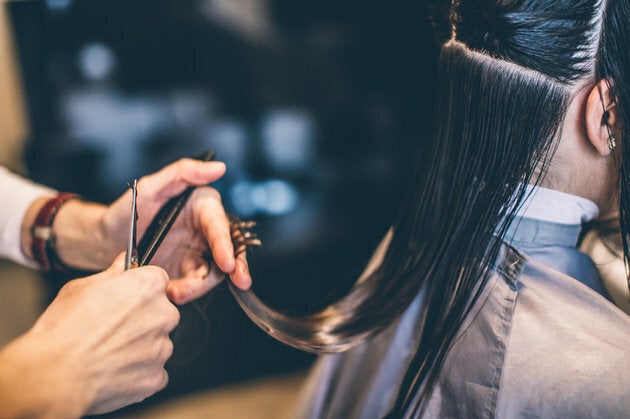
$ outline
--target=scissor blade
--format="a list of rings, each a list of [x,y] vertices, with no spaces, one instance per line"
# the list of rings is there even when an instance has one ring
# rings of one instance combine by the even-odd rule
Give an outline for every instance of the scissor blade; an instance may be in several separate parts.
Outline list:
[[[137,226],[136,228],[137,217],[137,178],[133,183],[129,185],[132,190],[132,204],[130,222],[128,241],[125,262],[125,270],[138,267],[138,256],[136,236]]]

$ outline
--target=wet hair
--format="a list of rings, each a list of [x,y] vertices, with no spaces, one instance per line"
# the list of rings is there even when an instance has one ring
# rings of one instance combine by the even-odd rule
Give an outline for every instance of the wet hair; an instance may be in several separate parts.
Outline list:
[[[456,334],[487,281],[510,221],[524,200],[528,183],[540,183],[557,145],[569,103],[580,87],[603,78],[609,81],[622,125],[630,121],[629,46],[630,1],[623,0],[430,0],[430,13],[436,39],[442,47],[439,60],[432,146],[420,162],[392,229],[392,238],[382,263],[372,274],[355,286],[348,296],[309,318],[283,320],[292,327],[265,327],[272,335],[295,346],[316,351],[344,350],[388,327],[417,297],[422,298],[419,342],[400,388],[390,417],[413,417],[421,412]],[[622,159],[619,178],[621,223],[626,261],[630,253],[630,133],[622,128]],[[267,316],[270,323],[279,317]]]
[[[394,288],[410,287],[404,294],[423,291],[423,327],[417,351],[404,379],[391,416],[415,416],[422,410],[455,335],[489,276],[489,270],[498,252],[499,242],[493,236],[503,237],[508,223],[525,197],[524,184],[539,182],[553,154],[569,102],[578,87],[589,80],[594,83],[601,78],[610,80],[621,121],[628,121],[628,71],[630,4],[627,0],[453,0],[453,2],[432,2],[432,19],[438,41],[443,44],[439,67],[439,83],[435,118],[434,151],[426,168],[420,170],[417,179],[418,188],[411,190],[396,224],[390,249],[377,275],[389,277]],[[624,154],[620,172],[621,220],[626,260],[629,254],[628,217],[630,209],[630,150],[627,132],[623,130]]]
[[[618,184],[620,200],[619,204],[620,224],[627,273],[630,259],[630,131],[626,128],[630,122],[630,24],[630,1],[625,0],[609,0],[603,16],[603,27],[596,65],[596,78],[609,80],[612,100],[615,104],[621,127],[622,156]],[[630,288],[630,276],[628,276],[628,285]]]

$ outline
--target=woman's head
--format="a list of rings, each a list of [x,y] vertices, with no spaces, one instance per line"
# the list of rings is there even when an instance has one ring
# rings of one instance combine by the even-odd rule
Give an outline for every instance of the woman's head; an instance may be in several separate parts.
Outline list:
[[[620,117],[615,106],[619,99],[616,84],[627,84],[628,52],[628,25],[624,23],[628,16],[629,1],[602,0],[534,1],[459,0],[433,2],[433,21],[437,38],[444,48],[458,46],[495,59],[495,65],[515,64],[523,73],[530,71],[546,78],[563,89],[570,100],[567,109],[558,110],[566,114],[564,124],[555,141],[557,149],[541,182],[546,186],[587,197],[595,201],[604,214],[616,209],[616,200],[606,199],[615,194],[611,184],[615,185],[621,159],[610,156],[609,137],[612,132],[620,137]]]
[[[399,413],[415,413],[429,391],[453,338],[488,274],[488,261],[493,261],[500,245],[491,236],[502,237],[512,216],[524,199],[524,184],[543,182],[557,189],[584,195],[597,201],[604,212],[609,212],[619,196],[622,230],[628,233],[630,212],[630,144],[624,121],[630,121],[629,35],[630,7],[628,0],[454,0],[431,2],[431,16],[438,42],[442,45],[439,67],[433,152],[420,169],[395,226],[391,246],[378,274],[397,284],[389,287],[405,290],[400,296],[413,295],[413,287],[424,290],[425,325],[417,352],[404,381],[395,409]],[[617,138],[615,150],[610,150],[608,127]],[[623,234],[627,256],[630,236]]]

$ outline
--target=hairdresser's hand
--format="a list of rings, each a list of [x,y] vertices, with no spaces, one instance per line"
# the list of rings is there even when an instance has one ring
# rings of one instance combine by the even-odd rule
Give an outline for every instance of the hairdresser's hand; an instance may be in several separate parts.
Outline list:
[[[248,289],[252,283],[244,253],[235,258],[230,233],[229,223],[218,193],[206,185],[222,177],[226,169],[224,164],[219,162],[202,162],[190,159],[182,159],[153,174],[140,179],[138,185],[138,239],[142,237],[152,219],[166,202],[183,191],[189,186],[198,186],[150,263],[165,268],[172,279],[167,292],[174,302],[182,304],[202,296],[229,274],[234,284],[241,289]],[[62,206],[53,225],[56,241],[57,252],[64,263],[72,267],[89,270],[98,270],[106,268],[118,253],[126,248],[131,211],[131,191],[129,190],[108,207],[98,204],[72,200]],[[209,273],[208,264],[199,256],[209,249],[214,261]],[[30,223],[26,221],[23,227],[25,241],[30,237]],[[42,205],[45,200],[34,203],[31,213],[36,214],[38,205]],[[26,242],[23,247],[27,252],[30,246]]]
[[[204,185],[216,181],[225,174],[226,166],[220,162],[202,162],[190,159],[182,159],[164,168],[158,172],[140,179],[138,185],[138,237],[141,238],[154,216],[169,199],[179,194],[189,186],[201,186],[196,189],[157,252],[151,263],[163,267],[173,279],[168,288],[169,297],[175,302],[181,304],[191,301],[203,295],[223,279],[225,273],[229,274],[234,284],[241,289],[248,289],[252,283],[244,253],[235,258],[228,220],[217,191]],[[130,212],[131,192],[129,191],[109,207],[104,219],[104,225],[109,234],[117,236],[111,243],[126,243]],[[215,262],[209,272],[208,264],[200,257],[202,253],[209,249]]]
[[[41,417],[71,417],[108,412],[142,400],[165,387],[169,378],[163,366],[172,353],[173,346],[168,334],[179,322],[179,312],[166,296],[168,277],[162,269],[152,266],[123,271],[124,255],[121,254],[110,268],[99,274],[69,282],[37,321],[32,329],[0,351],[0,396],[3,412],[0,416]]]

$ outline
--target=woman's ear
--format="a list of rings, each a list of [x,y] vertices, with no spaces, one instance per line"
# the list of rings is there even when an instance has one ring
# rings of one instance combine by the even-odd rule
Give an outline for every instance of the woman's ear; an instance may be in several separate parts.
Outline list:
[[[613,152],[616,146],[614,136],[611,140],[617,120],[615,104],[613,99],[610,95],[610,80],[602,79],[592,88],[588,96],[585,110],[586,130],[589,141],[601,156],[608,156]]]

